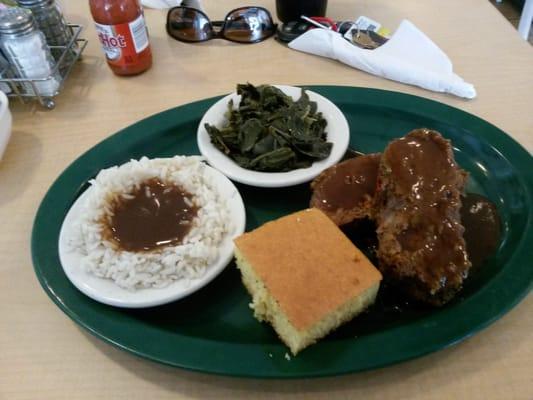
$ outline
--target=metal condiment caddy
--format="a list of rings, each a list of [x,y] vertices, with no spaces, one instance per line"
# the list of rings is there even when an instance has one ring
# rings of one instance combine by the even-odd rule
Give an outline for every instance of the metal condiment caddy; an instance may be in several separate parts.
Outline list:
[[[53,109],[55,105],[54,97],[60,93],[68,76],[72,68],[81,56],[88,42],[86,39],[80,37],[83,27],[77,24],[67,24],[72,33],[70,40],[66,45],[62,46],[56,45],[49,47],[53,54],[60,54],[57,58],[54,66],[48,76],[41,78],[34,79],[24,78],[9,78],[17,75],[12,66],[8,66],[0,70],[0,83],[3,83],[10,87],[11,92],[7,93],[8,97],[17,97],[23,102],[33,101],[37,100],[42,106],[48,109]],[[53,80],[59,80],[59,84],[54,92],[43,94],[43,91],[38,88],[43,87],[43,83],[52,81]]]

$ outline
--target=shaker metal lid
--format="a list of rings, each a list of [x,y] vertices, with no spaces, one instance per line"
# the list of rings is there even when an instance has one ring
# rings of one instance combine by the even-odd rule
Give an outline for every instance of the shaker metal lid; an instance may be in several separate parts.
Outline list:
[[[7,34],[22,33],[26,31],[31,30],[34,26],[34,22],[32,14],[30,10],[16,7],[15,7],[0,11],[0,34]]]
[[[53,0],[16,0],[19,6],[27,7],[38,6],[44,4],[54,3],[53,2]]]

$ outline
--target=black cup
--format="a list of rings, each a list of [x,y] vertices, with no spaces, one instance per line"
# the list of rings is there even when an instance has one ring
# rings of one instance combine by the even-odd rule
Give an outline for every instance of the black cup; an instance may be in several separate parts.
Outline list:
[[[285,23],[292,21],[300,21],[301,14],[310,17],[321,16],[325,16],[327,7],[327,0],[276,0],[276,11],[279,20]]]

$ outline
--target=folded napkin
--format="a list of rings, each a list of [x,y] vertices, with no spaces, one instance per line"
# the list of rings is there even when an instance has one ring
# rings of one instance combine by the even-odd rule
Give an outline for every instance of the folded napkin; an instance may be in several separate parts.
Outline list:
[[[325,29],[311,29],[289,43],[289,47],[296,50],[334,59],[356,68],[378,76],[434,91],[450,93],[457,96],[470,99],[476,97],[476,92],[473,85],[464,81],[461,77],[454,73],[452,63],[444,52],[411,22],[404,20],[388,42],[373,50],[363,49],[351,44],[338,33]]]

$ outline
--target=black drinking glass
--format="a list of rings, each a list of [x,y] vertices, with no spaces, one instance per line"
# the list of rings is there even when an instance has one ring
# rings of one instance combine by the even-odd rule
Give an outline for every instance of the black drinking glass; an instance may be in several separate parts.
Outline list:
[[[255,43],[266,39],[274,34],[276,30],[276,26],[268,10],[261,7],[243,7],[232,10],[228,13],[223,21],[210,21],[206,14],[199,10],[189,7],[180,6],[170,9],[167,15],[167,19],[166,28],[169,35],[178,40],[188,42],[201,42],[217,38],[228,40],[241,43]]]
[[[300,17],[303,15],[310,17],[325,16],[327,7],[327,0],[276,0],[276,11],[279,20],[285,23],[293,21],[300,21]]]

